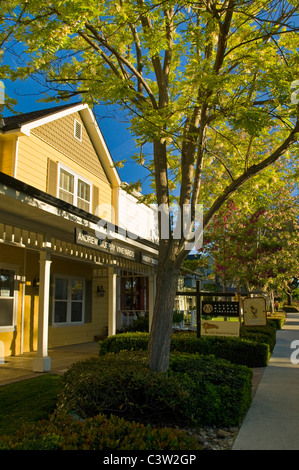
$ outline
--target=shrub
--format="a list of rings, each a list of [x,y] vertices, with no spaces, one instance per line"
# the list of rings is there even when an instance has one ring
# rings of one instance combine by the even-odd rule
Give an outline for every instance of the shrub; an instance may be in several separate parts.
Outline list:
[[[279,330],[284,326],[286,317],[285,314],[280,313],[280,314],[269,315],[267,321],[268,325],[271,325],[277,329],[275,330]]]
[[[294,313],[299,312],[299,308],[295,306],[283,305],[283,310],[288,313]]]
[[[56,414],[75,413],[81,418],[88,418],[102,413],[108,416],[117,415],[131,421],[136,421],[160,426],[211,425],[227,426],[239,424],[250,403],[252,371],[244,366],[238,366],[212,357],[177,353],[171,354],[170,367],[168,373],[157,373],[150,370],[146,365],[143,353],[122,352],[74,364],[63,378],[64,386],[59,398]]]
[[[202,421],[204,415],[204,422],[209,423],[209,425],[228,426],[239,424],[243,418],[251,402],[252,376],[252,370],[245,366],[235,365],[225,360],[216,358],[212,356],[201,356],[197,354],[193,355],[187,354],[175,353],[170,356],[170,373],[188,375],[189,380],[192,384],[193,390],[189,388],[193,400],[183,406],[191,406],[192,402],[192,413],[195,413],[197,421]],[[203,381],[210,384],[209,396],[205,395],[201,385]]]
[[[173,320],[172,320],[174,324],[178,324],[182,322],[184,319],[184,312],[182,311],[174,311],[173,314]]]
[[[145,332],[137,332],[133,333],[123,333],[113,336],[109,336],[99,343],[100,347],[99,352],[101,356],[109,352],[119,352],[123,350],[135,350],[133,351],[143,350],[143,351],[147,349],[148,343],[149,333]]]
[[[266,366],[269,359],[270,353],[269,345],[267,344],[242,338],[230,337],[212,337],[214,336],[198,338],[194,332],[179,332],[172,335],[171,346],[171,351],[175,351],[191,353],[196,353],[204,355],[215,355],[216,357],[225,359],[237,364],[245,365],[249,367],[262,367]],[[124,350],[131,351],[146,350],[148,345],[149,333],[125,333],[106,338],[100,345],[100,354],[103,355],[109,352],[119,352]]]
[[[127,332],[148,332],[149,328],[149,321],[147,316],[141,316],[134,320],[131,326],[126,327],[122,329],[122,331]]]
[[[24,428],[15,435],[0,438],[0,450],[98,450],[102,451],[109,450],[200,450],[198,442],[184,431],[166,427],[158,428],[135,422],[130,422],[112,415],[109,419],[105,416],[100,414],[84,421],[75,421],[69,416],[49,421],[42,421],[36,425]]]
[[[272,352],[276,343],[276,329],[275,324],[268,322],[268,324],[264,326],[246,326],[242,325],[240,332],[240,336],[245,339],[252,339],[253,341],[260,342],[268,344],[271,352]]]
[[[189,398],[189,394],[180,382],[179,378],[162,373],[158,374],[148,368],[142,354],[134,353],[121,353],[117,354],[108,354],[102,357],[92,359],[74,364],[64,375],[62,379],[62,392],[58,395],[57,412],[72,412],[84,419],[102,413],[108,415],[113,414],[135,420],[140,420],[144,422],[159,423],[163,422],[170,423],[174,420],[179,421],[183,419],[180,404]]]

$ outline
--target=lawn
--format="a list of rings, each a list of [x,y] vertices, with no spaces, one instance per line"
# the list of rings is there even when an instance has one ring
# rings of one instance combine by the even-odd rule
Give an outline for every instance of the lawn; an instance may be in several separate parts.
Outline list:
[[[43,375],[38,377],[4,386],[0,388],[0,435],[13,433],[23,424],[36,422],[41,419],[46,419],[53,411],[55,407],[57,394],[60,388],[60,376],[50,375]]]

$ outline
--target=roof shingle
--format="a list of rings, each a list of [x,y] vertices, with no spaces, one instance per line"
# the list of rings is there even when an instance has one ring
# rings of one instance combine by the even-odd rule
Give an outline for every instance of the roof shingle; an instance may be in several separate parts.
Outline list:
[[[6,131],[18,129],[23,125],[61,111],[77,105],[82,103],[74,103],[70,104],[57,106],[35,111],[33,111],[17,115],[2,118],[2,126],[0,121],[0,127],[1,131]]]

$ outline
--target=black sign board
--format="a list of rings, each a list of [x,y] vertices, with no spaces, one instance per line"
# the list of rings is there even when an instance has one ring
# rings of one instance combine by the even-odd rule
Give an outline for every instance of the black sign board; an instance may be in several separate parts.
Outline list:
[[[140,262],[140,252],[131,248],[116,242],[113,240],[106,239],[102,240],[97,238],[95,234],[76,228],[75,231],[75,243],[94,249],[106,252],[116,256],[118,256],[135,261]]]
[[[141,263],[151,266],[157,266],[158,264],[158,260],[149,255],[142,253],[141,254]]]
[[[239,306],[239,302],[235,301],[236,302],[222,301],[203,301],[202,304],[202,315],[210,315],[214,317],[220,316],[235,317],[239,317],[239,313],[240,309]]]

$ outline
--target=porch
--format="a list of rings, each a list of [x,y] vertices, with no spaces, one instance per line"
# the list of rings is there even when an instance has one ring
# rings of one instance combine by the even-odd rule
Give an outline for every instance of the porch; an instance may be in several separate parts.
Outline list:
[[[74,362],[83,361],[89,358],[98,356],[99,346],[97,341],[92,342],[73,345],[54,348],[48,350],[49,355],[51,358],[51,372],[47,373],[56,374],[63,374]],[[0,387],[11,383],[36,377],[42,373],[37,372],[33,372],[33,361],[36,357],[36,352],[29,352],[21,355],[6,357],[4,363],[0,365]]]

